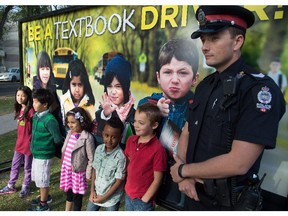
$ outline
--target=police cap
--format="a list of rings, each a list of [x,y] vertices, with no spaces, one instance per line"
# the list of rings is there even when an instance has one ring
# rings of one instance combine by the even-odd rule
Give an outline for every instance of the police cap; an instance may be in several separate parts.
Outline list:
[[[255,20],[254,14],[250,11],[240,6],[214,6],[210,5],[208,6],[201,6],[197,9],[196,14],[196,18],[199,23],[199,29],[191,34],[191,39],[195,39],[201,36],[201,33],[215,33],[223,30],[229,27],[235,27],[240,29],[246,32],[246,29],[252,26]]]

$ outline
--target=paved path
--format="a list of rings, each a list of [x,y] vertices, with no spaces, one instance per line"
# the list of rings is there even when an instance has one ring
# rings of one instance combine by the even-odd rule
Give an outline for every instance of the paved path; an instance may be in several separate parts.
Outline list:
[[[14,113],[9,114],[0,116],[0,135],[2,135],[3,134],[11,131],[17,129],[17,122],[18,121],[14,120]]]

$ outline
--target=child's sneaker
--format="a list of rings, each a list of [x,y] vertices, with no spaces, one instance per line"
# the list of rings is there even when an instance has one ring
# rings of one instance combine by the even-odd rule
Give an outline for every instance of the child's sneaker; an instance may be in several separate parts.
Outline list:
[[[19,195],[20,198],[24,198],[28,196],[30,194],[30,190],[29,186],[22,185],[22,188],[19,194]]]
[[[15,193],[16,192],[16,188],[12,187],[13,188],[8,187],[8,185],[5,186],[5,187],[0,190],[0,195],[9,194]]]
[[[26,210],[31,211],[50,211],[49,205],[47,203],[44,205],[43,206],[39,203],[38,205],[28,209]]]
[[[34,205],[39,205],[40,203],[40,197],[39,195],[36,199],[32,199],[31,204]],[[49,205],[52,201],[52,197],[49,193],[47,202]]]

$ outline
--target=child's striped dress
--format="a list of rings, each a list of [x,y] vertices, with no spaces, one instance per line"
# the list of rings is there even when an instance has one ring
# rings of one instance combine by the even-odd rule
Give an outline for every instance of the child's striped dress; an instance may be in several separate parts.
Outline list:
[[[61,168],[60,185],[60,189],[64,190],[66,192],[70,189],[72,189],[73,193],[76,194],[84,194],[88,187],[88,184],[86,178],[86,171],[76,172],[78,173],[72,172],[72,167],[71,160],[72,152],[78,138],[79,138],[79,134],[73,133],[72,133],[68,141],[67,146],[64,152],[64,155],[62,164]]]

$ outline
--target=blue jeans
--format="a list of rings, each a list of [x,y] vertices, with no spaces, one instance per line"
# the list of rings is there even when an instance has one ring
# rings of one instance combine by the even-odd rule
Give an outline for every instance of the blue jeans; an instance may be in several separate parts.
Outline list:
[[[120,206],[120,202],[116,203],[114,206],[106,207],[99,206],[95,204],[89,200],[88,202],[86,211],[99,211],[99,210],[101,207],[105,209],[105,211],[118,211]]]
[[[126,194],[125,197],[125,211],[154,211],[154,208],[153,201],[149,201],[148,203],[143,202],[142,200],[138,198],[132,199]]]

